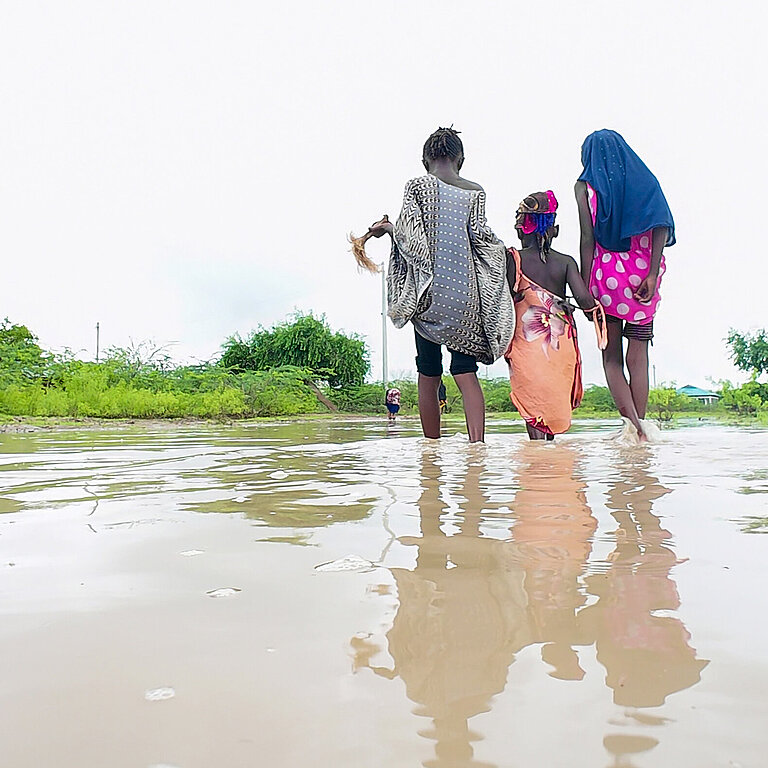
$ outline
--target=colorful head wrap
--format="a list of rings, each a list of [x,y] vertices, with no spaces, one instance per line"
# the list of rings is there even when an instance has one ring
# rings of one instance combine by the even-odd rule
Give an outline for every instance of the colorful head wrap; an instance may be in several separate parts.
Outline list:
[[[519,205],[516,218],[515,228],[526,234],[534,234],[545,236],[550,228],[554,225],[558,203],[554,194],[550,189],[545,192],[536,192],[526,197]]]

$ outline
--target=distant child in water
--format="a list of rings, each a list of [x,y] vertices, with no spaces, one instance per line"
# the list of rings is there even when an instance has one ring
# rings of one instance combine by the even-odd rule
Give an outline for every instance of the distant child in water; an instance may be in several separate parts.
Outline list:
[[[579,405],[582,397],[581,361],[572,309],[565,299],[567,286],[581,308],[592,313],[600,311],[579,274],[578,266],[572,257],[554,250],[551,246],[560,229],[555,223],[558,204],[553,191],[534,193],[525,198],[518,208],[515,226],[522,245],[522,250],[509,249],[514,261],[510,262],[509,277],[517,319],[515,333],[505,354],[509,366],[511,389],[510,397],[525,421],[529,437],[536,440],[551,439],[570,428],[572,409]]]
[[[675,230],[672,214],[657,179],[618,133],[610,130],[601,130],[588,135],[582,147],[582,161],[584,169],[575,186],[581,229],[581,275],[588,281],[591,295],[601,303],[607,316],[608,345],[603,352],[603,364],[608,385],[619,412],[633,424],[641,441],[647,440],[645,420],[648,397],[648,344],[653,338],[653,321],[660,299],[659,290],[665,269],[663,248],[675,244]],[[626,365],[629,375],[629,382],[624,373],[625,360],[622,337],[627,337]]]
[[[401,393],[399,389],[395,387],[387,389],[385,399],[386,405],[388,412],[388,420],[391,422],[395,421],[396,416],[400,409],[400,405]]]

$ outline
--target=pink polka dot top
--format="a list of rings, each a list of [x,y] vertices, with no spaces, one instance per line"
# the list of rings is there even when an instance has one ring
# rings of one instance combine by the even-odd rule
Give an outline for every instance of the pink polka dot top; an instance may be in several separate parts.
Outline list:
[[[662,254],[656,293],[649,303],[642,303],[633,297],[633,293],[649,273],[652,250],[652,231],[632,236],[630,249],[626,252],[609,252],[596,241],[592,269],[589,282],[589,287],[592,294],[603,306],[606,313],[635,324],[644,325],[652,321],[661,298],[659,292],[662,276],[665,271],[665,260]],[[588,200],[593,226],[595,222],[598,202],[595,190],[587,183]]]

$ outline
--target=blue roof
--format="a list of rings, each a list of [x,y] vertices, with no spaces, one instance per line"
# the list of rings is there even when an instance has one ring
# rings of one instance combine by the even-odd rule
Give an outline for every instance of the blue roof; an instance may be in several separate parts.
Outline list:
[[[686,395],[692,397],[720,397],[719,394],[710,390],[706,390],[692,385],[686,385],[677,389],[677,393]]]

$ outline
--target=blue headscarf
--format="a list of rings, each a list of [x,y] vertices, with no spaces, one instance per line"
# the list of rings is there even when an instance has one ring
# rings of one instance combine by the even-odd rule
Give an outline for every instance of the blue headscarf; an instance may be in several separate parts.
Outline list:
[[[598,203],[594,232],[596,241],[607,250],[617,252],[628,251],[631,245],[630,238],[657,227],[668,227],[667,247],[676,243],[673,216],[657,179],[618,132],[610,130],[600,130],[588,135],[582,146],[582,162],[584,169],[578,180],[588,182],[597,193]]]

